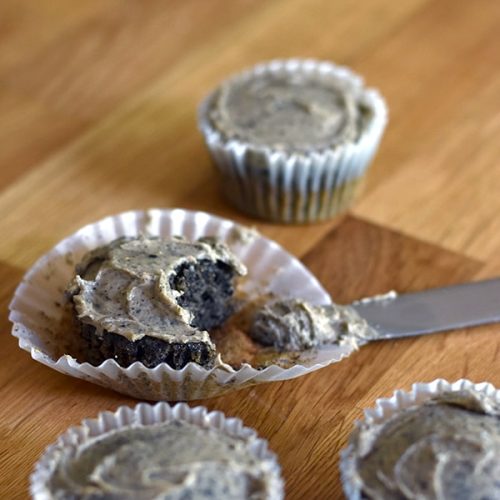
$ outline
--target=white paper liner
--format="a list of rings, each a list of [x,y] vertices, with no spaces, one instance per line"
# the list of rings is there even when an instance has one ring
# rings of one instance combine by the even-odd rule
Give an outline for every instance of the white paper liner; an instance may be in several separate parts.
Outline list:
[[[181,403],[171,406],[164,402],[160,402],[155,405],[140,403],[134,407],[121,406],[114,412],[102,412],[94,419],[83,420],[79,426],[72,427],[59,437],[55,443],[47,447],[37,464],[30,478],[30,490],[32,497],[36,500],[48,500],[53,499],[47,485],[57,463],[57,459],[61,452],[68,452],[72,455],[78,447],[91,439],[115,430],[131,427],[138,427],[166,423],[176,420],[182,421],[205,428],[217,429],[230,436],[244,439],[249,453],[264,463],[268,474],[269,500],[278,500],[284,498],[284,488],[280,467],[275,454],[269,450],[267,441],[258,437],[254,430],[244,426],[242,421],[237,418],[227,418],[222,412],[216,411],[210,412],[204,407],[200,406],[191,408],[186,403]]]
[[[358,185],[376,153],[388,119],[387,107],[384,100],[377,90],[363,87],[363,79],[349,69],[332,63],[305,59],[275,60],[261,64],[230,78],[227,82],[251,79],[258,75],[271,74],[304,73],[331,76],[360,92],[359,102],[372,111],[372,116],[357,141],[306,153],[279,150],[261,145],[257,146],[240,139],[226,140],[212,124],[208,115],[217,90],[208,95],[200,105],[198,123],[212,157],[222,176],[224,193],[239,209],[249,214],[274,221],[289,223],[311,222],[326,219],[346,209],[354,197]]]
[[[468,390],[488,396],[500,404],[500,391],[489,382],[474,383],[466,379],[461,379],[455,382],[450,382],[443,379],[437,379],[429,383],[416,383],[412,385],[412,391],[396,390],[391,398],[381,398],[376,400],[375,407],[364,411],[364,419],[367,424],[380,424],[386,421],[400,411],[421,404],[430,399],[448,392]],[[362,494],[358,484],[354,481],[352,472],[355,468],[355,449],[350,443],[341,453],[340,468],[342,483],[346,497],[350,500],[361,500]],[[355,425],[360,424],[356,421]]]
[[[175,209],[170,210],[153,209],[146,211],[132,211],[109,217],[84,227],[58,244],[49,252],[37,261],[24,277],[16,290],[10,306],[9,318],[13,325],[12,334],[18,338],[20,347],[29,352],[34,359],[60,372],[104,386],[139,399],[153,400],[183,401],[207,398],[259,383],[284,380],[301,376],[340,360],[352,352],[353,348],[348,346],[326,345],[313,354],[306,352],[296,365],[286,369],[273,364],[260,371],[246,364],[236,371],[228,366],[208,369],[192,362],[179,371],[164,363],[149,369],[138,361],[126,368],[120,366],[111,358],[96,367],[86,362],[80,363],[70,355],[57,355],[61,345],[61,334],[53,327],[61,322],[63,292],[74,273],[74,266],[88,250],[106,244],[123,235],[134,236],[142,233],[165,237],[181,235],[193,240],[203,236],[215,236],[226,242],[248,268],[248,278],[243,287],[251,294],[258,290],[269,291],[284,297],[298,297],[317,305],[330,303],[331,299],[313,275],[295,258],[274,242],[259,235],[245,243],[237,239],[235,233],[249,231],[233,222],[204,213]],[[76,335],[72,328],[67,335]]]

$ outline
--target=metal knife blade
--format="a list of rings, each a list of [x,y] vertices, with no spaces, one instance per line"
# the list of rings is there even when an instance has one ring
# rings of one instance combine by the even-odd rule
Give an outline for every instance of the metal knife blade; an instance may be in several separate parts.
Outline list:
[[[395,298],[358,302],[351,305],[380,335],[373,340],[406,337],[497,322],[500,322],[500,278],[432,289],[419,292],[397,295]]]

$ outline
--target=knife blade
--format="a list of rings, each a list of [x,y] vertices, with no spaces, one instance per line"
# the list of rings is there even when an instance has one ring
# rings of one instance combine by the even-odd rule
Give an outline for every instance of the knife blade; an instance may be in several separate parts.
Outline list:
[[[496,322],[500,322],[500,279],[486,280],[398,295],[391,298],[359,301],[350,305],[379,333],[375,340],[406,337],[474,326]]]

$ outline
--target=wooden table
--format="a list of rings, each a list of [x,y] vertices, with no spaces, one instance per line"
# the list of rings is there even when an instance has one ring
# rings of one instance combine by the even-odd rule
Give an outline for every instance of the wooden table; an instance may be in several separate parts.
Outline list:
[[[0,265],[3,342],[0,357],[0,498],[26,498],[28,477],[39,454],[66,428],[100,411],[135,401],[108,390],[59,374],[31,360],[10,335],[6,309],[14,289],[27,268],[62,237],[103,216],[133,208],[180,207],[205,210],[252,225],[302,259],[339,303],[394,288],[401,292],[493,276],[500,272],[500,3],[496,0],[374,0],[355,4],[346,0],[209,0],[84,0],[2,0],[0,6]],[[195,123],[196,104],[223,76],[263,59],[309,55],[350,65],[386,96],[392,118],[363,194],[349,214],[323,224],[289,227],[269,224],[243,217],[221,199],[209,158]],[[340,498],[338,455],[363,408],[371,406],[377,396],[389,396],[394,389],[437,378],[487,380],[500,386],[500,326],[489,327],[367,346],[346,360],[298,380],[259,386],[203,403],[242,419],[268,439],[282,462],[288,498]]]

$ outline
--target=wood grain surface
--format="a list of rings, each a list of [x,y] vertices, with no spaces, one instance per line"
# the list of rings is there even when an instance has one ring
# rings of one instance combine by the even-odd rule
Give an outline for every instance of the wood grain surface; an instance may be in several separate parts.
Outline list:
[[[69,426],[133,400],[97,386],[61,375],[31,360],[11,336],[6,307],[18,282],[32,263],[65,235],[107,214],[135,208],[180,207],[206,210],[254,226],[302,259],[340,303],[393,288],[402,292],[498,275],[500,271],[500,3],[496,0],[374,0],[354,3],[347,0],[85,0],[1,0],[0,13],[0,297],[3,340],[0,355],[0,499],[28,498],[28,477],[41,451]],[[349,65],[387,97],[391,122],[367,180],[365,191],[348,214],[321,224],[289,227],[265,223],[242,216],[220,197],[216,178],[195,122],[196,106],[205,93],[227,74],[259,61],[279,57],[315,57]],[[356,418],[380,396],[434,378],[486,380],[500,386],[500,325],[366,346],[346,360],[297,380],[258,386],[202,403],[242,419],[270,441],[282,464],[288,499],[342,498],[337,466],[339,450],[344,446]]]

